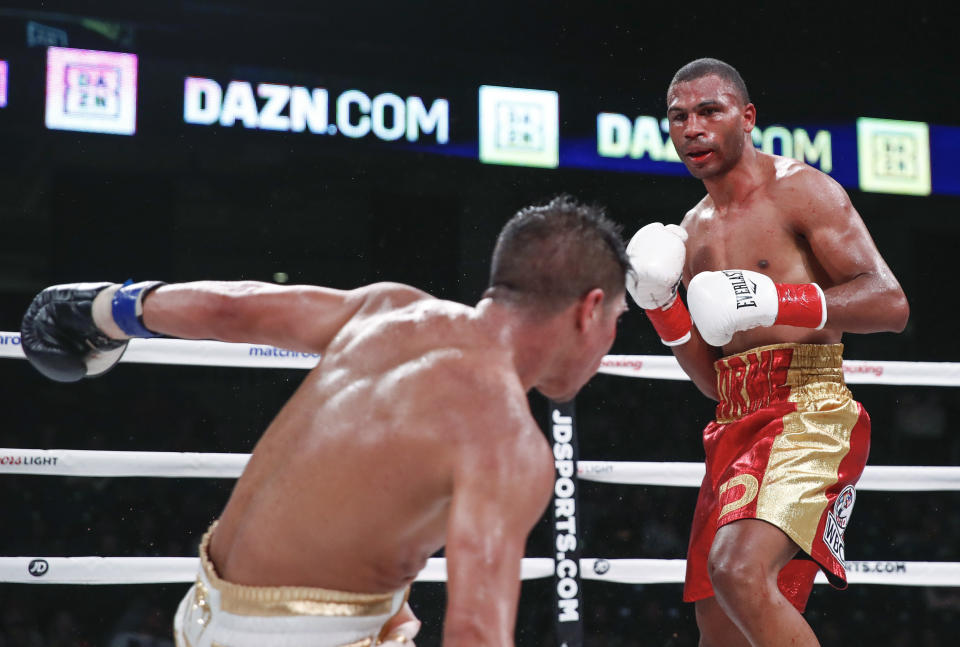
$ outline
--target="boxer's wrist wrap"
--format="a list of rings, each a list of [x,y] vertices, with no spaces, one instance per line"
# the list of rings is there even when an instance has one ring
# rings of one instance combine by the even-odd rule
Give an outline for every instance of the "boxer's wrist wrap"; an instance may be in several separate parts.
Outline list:
[[[157,337],[161,335],[149,330],[143,323],[143,300],[149,292],[165,284],[159,281],[146,281],[138,283],[127,282],[115,292],[112,301],[112,315],[116,324],[125,334],[135,337]]]
[[[819,330],[824,327],[827,317],[825,297],[821,288],[815,283],[807,284],[775,284],[778,297],[778,306],[777,317],[774,323],[815,329]]]
[[[689,313],[685,305],[678,295],[671,304],[661,308],[649,309],[644,310],[653,325],[663,344],[671,347],[686,343],[690,339],[692,325]]]

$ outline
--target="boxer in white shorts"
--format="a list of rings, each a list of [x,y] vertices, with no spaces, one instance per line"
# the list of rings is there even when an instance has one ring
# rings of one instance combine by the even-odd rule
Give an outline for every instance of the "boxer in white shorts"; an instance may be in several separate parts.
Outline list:
[[[244,282],[81,284],[54,286],[37,295],[21,326],[24,350],[33,365],[53,379],[69,381],[101,373],[117,360],[128,337],[157,335],[270,345],[322,357],[262,436],[205,546],[205,567],[177,617],[180,642],[225,647],[288,645],[365,645],[382,633],[394,643],[411,638],[417,622],[408,605],[398,608],[399,598],[433,554],[445,546],[448,583],[443,645],[512,646],[525,541],[553,493],[554,457],[530,410],[526,392],[533,387],[558,402],[572,398],[597,369],[615,337],[617,320],[626,308],[624,279],[629,266],[618,228],[597,209],[561,196],[545,205],[522,209],[503,228],[494,251],[489,287],[475,307],[442,300],[403,284],[381,283],[350,290]],[[342,603],[311,591],[317,588],[361,595]],[[288,587],[305,587],[306,598],[288,597]],[[335,611],[332,618],[303,612],[317,608]],[[336,610],[364,610],[352,616]]]

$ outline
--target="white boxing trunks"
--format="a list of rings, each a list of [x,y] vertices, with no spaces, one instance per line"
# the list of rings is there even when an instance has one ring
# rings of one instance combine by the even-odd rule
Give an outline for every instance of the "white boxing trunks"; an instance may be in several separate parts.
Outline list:
[[[239,585],[224,581],[217,575],[207,551],[213,527],[203,537],[200,548],[201,567],[196,581],[181,601],[174,619],[174,636],[177,647],[371,647],[377,644],[380,631],[386,622],[399,611],[405,600],[408,589],[386,594],[366,594],[343,592],[310,587],[266,587]]]

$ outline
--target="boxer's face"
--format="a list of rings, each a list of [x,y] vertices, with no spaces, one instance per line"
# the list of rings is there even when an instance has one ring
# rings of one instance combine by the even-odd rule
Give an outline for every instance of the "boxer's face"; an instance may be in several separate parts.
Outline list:
[[[724,174],[736,165],[742,155],[755,119],[755,110],[752,104],[744,105],[731,83],[717,76],[711,75],[679,83],[669,89],[667,99],[670,136],[679,156],[693,176],[699,179],[707,179]]]

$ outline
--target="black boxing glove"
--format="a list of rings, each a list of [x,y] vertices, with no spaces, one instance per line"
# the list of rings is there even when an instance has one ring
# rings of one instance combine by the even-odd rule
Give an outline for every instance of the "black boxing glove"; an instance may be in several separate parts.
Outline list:
[[[104,374],[118,362],[126,349],[128,341],[112,339],[106,335],[93,323],[92,308],[94,298],[103,290],[116,284],[106,282],[56,285],[43,290],[34,298],[22,320],[21,329],[22,348],[28,360],[40,373],[53,380],[63,382],[74,382],[86,377],[94,377]]]

